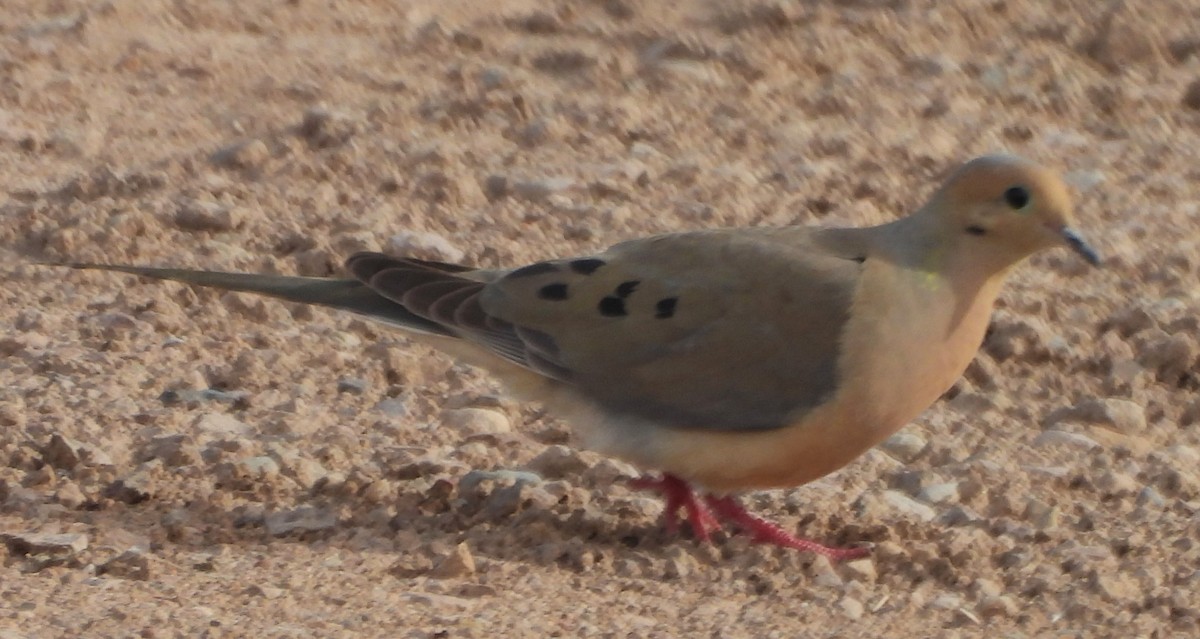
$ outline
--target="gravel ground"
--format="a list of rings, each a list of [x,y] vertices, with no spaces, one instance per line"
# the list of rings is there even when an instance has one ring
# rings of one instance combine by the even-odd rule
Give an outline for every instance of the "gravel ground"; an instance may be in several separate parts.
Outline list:
[[[249,0],[242,2],[4,0],[0,14],[0,401],[0,638],[51,637],[1182,637],[1200,634],[1200,9],[1194,0],[1118,2],[1008,0],[792,2]],[[619,240],[655,232],[727,225],[880,223],[920,204],[947,169],[972,156],[1005,149],[1060,166],[1078,193],[1081,227],[1108,258],[1104,270],[1091,270],[1065,251],[1038,255],[1012,277],[980,355],[950,394],[892,440],[840,472],[801,488],[747,495],[753,509],[828,542],[874,541],[872,557],[839,565],[722,534],[709,546],[660,531],[661,502],[625,485],[635,468],[570,447],[569,429],[536,406],[512,403],[490,378],[387,329],[326,311],[111,274],[50,270],[31,261],[72,259],[328,275],[354,250],[374,249],[495,266],[598,250]]]

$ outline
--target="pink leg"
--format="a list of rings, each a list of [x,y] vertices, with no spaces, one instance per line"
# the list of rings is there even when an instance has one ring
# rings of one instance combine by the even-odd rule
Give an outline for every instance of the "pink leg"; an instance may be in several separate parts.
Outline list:
[[[688,484],[676,476],[665,474],[661,477],[644,476],[631,482],[632,487],[643,490],[653,490],[663,495],[666,501],[664,516],[666,531],[673,534],[678,530],[678,511],[681,507],[685,509],[687,518],[694,535],[702,541],[709,541],[711,529],[720,525],[703,500],[698,497]]]
[[[783,547],[812,552],[823,555],[834,561],[853,559],[869,555],[870,549],[865,547],[838,548],[826,546],[816,542],[796,537],[776,524],[750,513],[731,496],[718,497],[709,495],[703,499],[716,515],[723,520],[730,520],[738,524],[742,529],[751,534],[756,542],[772,544]]]

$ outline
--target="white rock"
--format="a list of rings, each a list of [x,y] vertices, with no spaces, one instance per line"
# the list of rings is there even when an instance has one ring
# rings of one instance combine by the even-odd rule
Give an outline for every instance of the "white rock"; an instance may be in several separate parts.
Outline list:
[[[925,450],[927,443],[925,439],[914,433],[902,431],[885,440],[881,446],[885,451],[900,461],[906,463],[911,463]]]
[[[936,515],[936,511],[928,505],[919,502],[898,491],[890,490],[882,492],[883,500],[895,510],[903,514],[912,516],[922,521],[932,521]]]
[[[1058,430],[1049,430],[1042,433],[1034,440],[1033,444],[1040,447],[1061,446],[1090,450],[1101,447],[1099,443],[1093,439],[1085,435]]]
[[[822,555],[817,555],[813,560],[807,571],[815,584],[819,586],[830,587],[841,587],[844,581],[834,568],[830,560],[826,557]]]
[[[483,481],[492,481],[509,485],[528,484],[540,484],[544,481],[541,476],[533,472],[508,470],[504,469],[494,471],[472,470],[463,475],[458,482],[457,490],[461,494],[473,493]]]
[[[322,509],[318,509],[311,506],[303,506],[295,509],[271,513],[266,516],[264,522],[268,533],[273,536],[282,536],[297,532],[317,532],[330,529],[337,525],[338,519],[335,513]]]
[[[216,436],[236,435],[241,436],[249,435],[251,428],[246,424],[227,414],[221,413],[202,413],[192,423],[192,428]]]
[[[442,411],[441,420],[444,426],[455,429],[463,436],[497,433],[506,433],[511,432],[512,428],[510,421],[505,415],[493,410],[478,408],[460,408]]]
[[[942,593],[933,598],[929,603],[930,607],[939,609],[948,610],[959,608],[962,604],[962,596],[954,593]]]
[[[938,504],[947,503],[953,503],[959,500],[959,482],[946,482],[929,485],[925,487],[919,492],[918,498],[926,502]]]
[[[857,620],[861,618],[864,612],[864,606],[859,600],[848,596],[840,600],[839,605],[846,616],[852,620]]]
[[[874,583],[877,578],[877,572],[874,561],[870,558],[863,558],[847,562],[842,566],[843,570],[848,578],[867,584]]]
[[[1053,411],[1045,420],[1047,427],[1062,422],[1074,422],[1092,425],[1104,425],[1125,433],[1135,433],[1143,431],[1146,426],[1145,409],[1137,403],[1129,400],[1116,398],[1093,398],[1082,401],[1071,407],[1063,408]]]
[[[1130,400],[1115,398],[1106,398],[1100,402],[1103,409],[1101,416],[1105,423],[1125,433],[1138,433],[1145,430],[1147,423],[1144,408],[1140,404]]]
[[[411,257],[455,263],[462,261],[465,255],[463,251],[451,244],[449,240],[435,233],[411,231],[406,231],[395,235],[389,239],[386,251],[393,255]]]
[[[280,467],[276,460],[267,456],[246,457],[235,462],[235,466],[242,475],[251,478],[262,479],[276,477],[280,472]]]

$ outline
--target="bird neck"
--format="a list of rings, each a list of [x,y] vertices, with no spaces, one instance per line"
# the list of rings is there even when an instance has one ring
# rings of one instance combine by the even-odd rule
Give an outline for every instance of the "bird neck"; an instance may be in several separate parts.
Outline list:
[[[1019,259],[1014,259],[1010,252],[993,248],[988,243],[972,242],[962,229],[954,228],[946,221],[946,217],[926,207],[909,216],[873,228],[875,243],[881,253],[899,267],[919,273],[928,278],[944,279],[962,291],[989,289],[1003,280]]]

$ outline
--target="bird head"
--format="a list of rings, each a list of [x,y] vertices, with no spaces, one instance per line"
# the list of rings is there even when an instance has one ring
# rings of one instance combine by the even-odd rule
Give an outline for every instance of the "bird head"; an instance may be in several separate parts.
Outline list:
[[[946,232],[964,235],[960,244],[965,250],[993,256],[1006,263],[1013,264],[1040,250],[1064,245],[1093,265],[1099,265],[1100,257],[1077,230],[1067,187],[1055,173],[1028,160],[1008,155],[993,155],[973,159],[958,169],[932,199],[928,208],[937,212],[942,222],[951,226]]]

